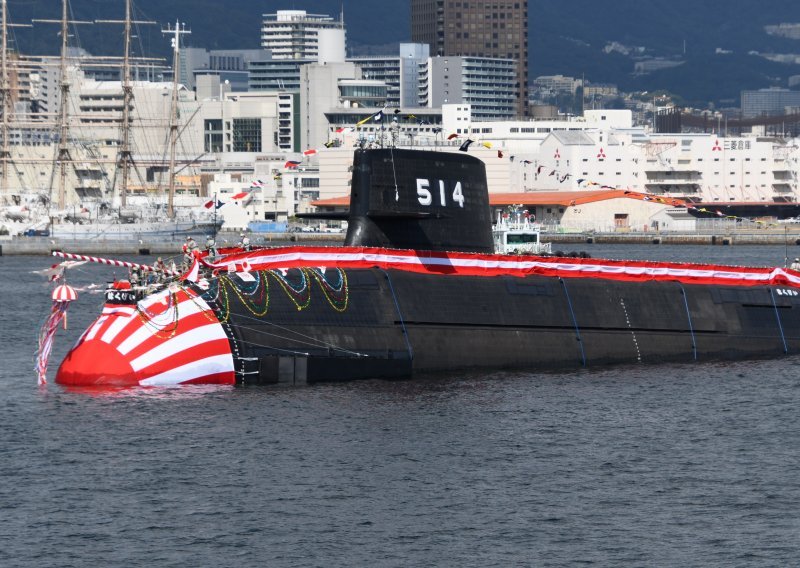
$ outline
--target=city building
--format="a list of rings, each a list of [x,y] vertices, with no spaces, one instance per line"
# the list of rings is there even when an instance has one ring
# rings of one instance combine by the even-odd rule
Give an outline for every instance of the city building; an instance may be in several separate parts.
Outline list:
[[[560,75],[554,75],[550,76],[538,76],[533,81],[533,87],[539,93],[541,97],[551,96],[564,93],[574,95],[581,84],[581,79]]]
[[[437,108],[449,103],[470,105],[472,116],[478,120],[489,120],[512,119],[516,114],[515,75],[515,62],[510,59],[502,59],[483,57],[459,56],[445,56],[428,59],[428,106]]]
[[[314,60],[267,59],[266,59],[265,60],[251,61],[249,65],[248,82],[248,90],[257,91],[292,91],[299,92],[300,86],[300,70],[302,66],[314,62]]]
[[[800,91],[794,91],[778,88],[767,88],[769,89],[749,90],[743,90],[741,93],[741,107],[743,117],[748,118],[761,116],[778,115],[787,114],[787,107],[796,107],[800,106]]]
[[[180,55],[180,69],[179,82],[185,85],[192,90],[196,90],[197,77],[204,75],[218,75],[222,81],[228,81],[231,91],[244,91],[249,89],[249,66],[252,61],[259,62],[270,59],[270,51],[261,49],[227,50],[207,50],[203,48],[182,48]]]
[[[513,59],[516,63],[515,98],[517,116],[527,116],[528,86],[528,0],[492,0],[411,0],[411,34],[413,42],[430,44],[432,56],[466,56]]]
[[[264,14],[261,29],[261,48],[271,50],[273,59],[310,60],[317,60],[319,51],[319,42],[318,37],[320,30],[336,29],[344,31],[344,24],[342,18],[338,21],[327,15],[308,14],[305,10],[279,10],[274,14]]]
[[[398,55],[353,57],[347,59],[359,67],[363,78],[381,81],[387,85],[387,93],[386,102],[387,106],[407,108],[411,107],[428,106],[428,100],[420,95],[427,80],[426,70],[430,54],[429,46],[425,44],[401,43]]]

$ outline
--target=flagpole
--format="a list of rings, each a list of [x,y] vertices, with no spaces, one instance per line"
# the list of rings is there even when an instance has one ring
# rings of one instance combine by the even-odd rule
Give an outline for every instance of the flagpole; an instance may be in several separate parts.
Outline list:
[[[214,240],[216,240],[217,234],[217,194],[215,191],[213,197],[214,203],[213,201],[214,213],[213,232],[213,236]]]

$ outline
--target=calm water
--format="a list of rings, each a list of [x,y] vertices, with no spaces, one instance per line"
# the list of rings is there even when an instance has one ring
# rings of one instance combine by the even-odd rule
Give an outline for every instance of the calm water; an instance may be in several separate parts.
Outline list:
[[[0,257],[0,530],[0,566],[530,566],[602,565],[793,566],[800,555],[800,356],[765,362],[612,368],[566,374],[506,373],[472,374],[399,382],[376,381],[297,388],[194,388],[138,390],[110,396],[68,392],[52,384],[39,390],[32,370],[36,334],[49,306],[49,286],[31,271],[49,266],[48,258]],[[713,261],[734,264],[783,265],[784,247],[586,247],[593,256]],[[98,310],[102,298],[84,293],[70,312],[70,329],[58,335],[49,374]],[[103,283],[110,270],[92,266],[73,271],[71,284]]]

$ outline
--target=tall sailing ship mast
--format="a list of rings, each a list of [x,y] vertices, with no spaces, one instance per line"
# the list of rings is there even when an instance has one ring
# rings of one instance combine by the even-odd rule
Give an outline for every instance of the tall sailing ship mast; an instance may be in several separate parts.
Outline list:
[[[117,166],[121,173],[122,178],[119,191],[120,207],[126,206],[131,164],[133,163],[130,143],[131,109],[133,101],[133,92],[131,76],[131,61],[130,50],[132,33],[131,29],[133,24],[155,24],[155,21],[135,21],[131,19],[131,0],[125,0],[125,20],[96,20],[97,23],[109,23],[122,24],[124,28],[124,55],[122,64],[121,83],[123,95],[123,103],[121,127],[121,143],[117,158],[118,162]]]
[[[59,178],[57,206],[60,211],[66,207],[66,188],[67,166],[72,160],[69,143],[69,95],[71,86],[67,71],[67,55],[69,44],[69,25],[91,24],[93,22],[68,19],[68,0],[62,0],[62,16],[60,20],[34,19],[34,23],[52,23],[61,25],[61,46],[59,71],[60,69],[60,105],[58,123],[58,131],[59,135],[57,156],[56,161],[59,165]]]
[[[175,216],[174,205],[175,181],[175,174],[176,150],[178,135],[178,92],[180,61],[180,39],[182,35],[192,33],[185,29],[185,25],[181,26],[177,20],[174,28],[161,31],[166,34],[175,34],[172,39],[173,55],[173,71],[172,96],[170,114],[170,136],[169,140],[170,148],[169,177],[169,186],[167,216],[173,220]]]
[[[174,231],[196,230],[206,232],[211,221],[196,217],[194,212],[179,221],[175,204],[177,164],[177,144],[183,130],[200,110],[199,105],[190,117],[179,125],[180,49],[181,36],[190,33],[180,22],[162,31],[171,36],[173,59],[172,96],[169,110],[168,141],[160,160],[145,152],[139,161],[135,159],[134,110],[135,82],[134,61],[163,62],[162,58],[132,57],[133,24],[156,24],[132,19],[132,0],[125,0],[125,17],[121,20],[78,21],[69,19],[69,0],[61,0],[61,19],[35,19],[35,23],[59,24],[61,37],[60,57],[10,54],[7,30],[9,26],[6,8],[7,0],[0,1],[0,164],[0,197],[14,203],[39,203],[38,219],[48,219],[52,235],[68,232],[75,238],[92,230],[110,232],[100,226],[121,222],[120,218],[148,221],[146,232],[165,231],[163,211],[158,204],[151,210],[145,206],[123,212],[122,207],[130,203],[132,175],[137,175],[144,185],[149,183],[142,178],[141,167],[160,169],[169,176],[166,212]],[[92,23],[124,24],[124,52],[122,57],[94,56],[72,52],[70,35],[71,25]],[[113,94],[121,103],[120,111],[104,112],[107,103],[92,103],[105,97],[109,84],[86,82],[90,90],[80,92],[80,108],[76,108],[76,70],[73,65],[84,67],[120,66],[120,89]],[[35,87],[37,73],[44,86],[47,80],[58,81],[58,102],[41,99],[61,108],[50,110],[40,103],[35,90],[21,91],[20,101],[32,102],[22,113],[15,108],[17,76],[30,77]],[[152,105],[153,85],[142,84],[145,102],[140,105],[145,112],[159,108]],[[103,149],[102,141],[116,140],[113,154]],[[148,141],[146,117],[139,143]],[[117,136],[110,136],[107,130],[118,124]],[[49,158],[41,152],[47,146],[54,152]],[[110,177],[109,167],[116,165],[117,176]],[[80,127],[93,129],[83,134],[74,131]],[[189,165],[202,157],[202,153],[194,159],[180,162]],[[45,163],[50,174],[48,184],[45,179]],[[76,181],[73,195],[70,174]],[[76,229],[76,223],[87,225],[84,229]],[[67,209],[69,203],[81,206]],[[111,209],[105,196],[111,197]],[[99,87],[99,95],[92,92]]]
[[[8,60],[8,27],[32,27],[32,24],[13,24],[8,22],[7,0],[0,0],[0,50],[0,110],[2,114],[2,146],[0,150],[0,161],[2,165],[2,178],[0,178],[0,195],[6,195],[8,190],[8,173],[11,157],[9,140],[10,136],[10,120],[13,100]]]

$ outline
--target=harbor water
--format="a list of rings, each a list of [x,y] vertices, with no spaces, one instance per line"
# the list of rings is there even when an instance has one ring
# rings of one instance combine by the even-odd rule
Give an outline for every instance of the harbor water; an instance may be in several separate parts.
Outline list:
[[[53,383],[37,388],[33,362],[38,330],[50,307],[50,285],[36,272],[54,262],[48,257],[2,256],[0,266],[0,566],[160,566],[572,566],[576,564],[674,566],[787,566],[800,557],[800,475],[800,353],[768,361],[598,368],[565,373],[515,372],[458,372],[404,381],[373,381],[300,387],[199,387],[132,390],[106,394],[68,391]],[[782,246],[561,245],[555,248],[603,257],[783,266],[788,250]],[[49,373],[51,379],[63,355],[100,310],[102,296],[86,289],[69,311],[69,330],[58,332]],[[123,274],[118,268],[84,264],[69,273],[69,283],[80,289]],[[128,257],[132,260],[153,263],[154,257]]]

